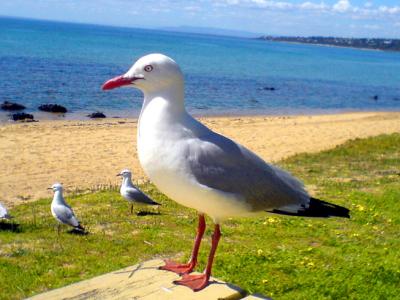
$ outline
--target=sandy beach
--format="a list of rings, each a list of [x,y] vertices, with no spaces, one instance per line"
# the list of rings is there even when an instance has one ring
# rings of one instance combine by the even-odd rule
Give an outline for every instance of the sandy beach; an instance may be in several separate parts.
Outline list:
[[[127,167],[133,169],[134,179],[140,181],[147,180],[140,166],[136,153],[136,137],[137,119],[104,119],[85,121],[43,121],[32,123],[4,124],[0,126],[0,159],[1,165],[0,188],[0,200],[11,206],[45,197],[51,197],[51,193],[45,189],[56,181],[63,182],[67,193],[80,192],[118,185],[120,180],[115,176],[121,169]],[[316,152],[331,148],[350,139],[367,137],[387,133],[400,132],[400,112],[384,112],[378,113],[371,112],[367,113],[351,113],[328,115],[302,116],[275,116],[207,117],[199,119],[212,129],[241,143],[268,161],[275,162],[297,153],[308,152]]]

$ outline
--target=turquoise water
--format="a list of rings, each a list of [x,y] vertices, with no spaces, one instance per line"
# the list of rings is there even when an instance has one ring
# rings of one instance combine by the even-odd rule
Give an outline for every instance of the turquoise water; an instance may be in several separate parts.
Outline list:
[[[136,59],[148,53],[161,52],[171,57],[179,63],[185,75],[186,85],[186,103],[188,110],[196,114],[275,114],[378,110],[400,110],[400,53],[270,42],[240,38],[111,27],[4,18],[0,18],[0,101],[8,100],[22,103],[28,107],[27,111],[35,114],[40,103],[56,103],[64,105],[76,116],[99,110],[111,116],[137,116],[141,105],[141,93],[130,89],[121,89],[103,93],[100,88],[104,81],[127,70]],[[264,87],[275,87],[274,91],[263,90]],[[378,94],[378,101],[372,98]]]

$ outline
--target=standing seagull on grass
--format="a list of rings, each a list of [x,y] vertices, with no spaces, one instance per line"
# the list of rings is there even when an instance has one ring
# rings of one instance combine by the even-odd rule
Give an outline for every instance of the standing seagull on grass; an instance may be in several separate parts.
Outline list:
[[[8,211],[4,205],[0,202],[0,220],[2,219],[6,219],[9,220],[13,217],[8,213]]]
[[[133,203],[136,203],[144,205],[154,205],[159,206],[160,204],[156,202],[149,197],[136,187],[132,182],[132,174],[130,170],[126,169],[125,169],[120,172],[117,176],[122,176],[123,180],[120,189],[120,193],[123,198],[130,202],[130,209],[131,215],[133,212]]]
[[[85,229],[81,226],[74,213],[72,209],[66,202],[63,196],[63,186],[59,183],[55,183],[49,189],[53,189],[54,193],[53,199],[51,205],[51,212],[55,219],[59,222],[57,230],[59,235],[60,231],[60,225],[65,224],[73,227],[76,232],[85,232]]]
[[[170,261],[160,268],[184,275],[181,280],[175,281],[176,284],[184,285],[195,291],[201,290],[208,284],[214,257],[221,234],[220,229],[220,222],[228,217],[249,215],[257,212],[268,211],[287,214],[325,217],[332,216],[348,217],[349,211],[345,208],[311,198],[300,181],[288,173],[265,162],[255,154],[241,145],[211,130],[196,120],[186,112],[184,105],[184,82],[182,73],[178,65],[172,59],[161,54],[150,54],[139,59],[124,75],[113,78],[105,83],[102,89],[107,90],[122,86],[136,87],[144,93],[144,100],[138,123],[138,154],[140,162],[146,174],[163,193],[180,204],[196,209],[199,213],[199,225],[190,261],[186,265]],[[200,275],[189,274],[196,267],[199,246],[206,227],[204,214],[208,214],[213,219],[215,226],[208,262],[204,273]]]

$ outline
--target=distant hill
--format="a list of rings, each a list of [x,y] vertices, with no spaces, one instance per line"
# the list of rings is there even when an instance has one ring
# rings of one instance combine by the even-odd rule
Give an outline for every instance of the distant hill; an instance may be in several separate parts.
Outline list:
[[[306,37],[296,37],[274,36],[261,36],[256,39],[264,40],[282,42],[292,42],[308,44],[328,45],[344,47],[360,48],[367,49],[383,50],[392,51],[400,51],[400,39],[369,38],[352,38],[330,37],[322,37],[318,36]]]
[[[176,27],[167,27],[157,28],[160,30],[176,32],[194,33],[211,35],[230,36],[236,37],[255,38],[259,36],[261,34],[257,33],[247,32],[246,31],[232,30],[218,28],[208,27],[203,27],[183,26],[180,26]]]

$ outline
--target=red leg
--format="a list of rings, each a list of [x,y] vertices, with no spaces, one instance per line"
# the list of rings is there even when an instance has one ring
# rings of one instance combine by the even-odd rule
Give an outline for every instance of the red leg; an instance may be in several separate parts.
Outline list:
[[[207,265],[205,270],[203,274],[197,275],[193,275],[187,274],[183,275],[181,280],[174,281],[175,284],[182,285],[186,286],[190,288],[194,291],[198,291],[203,289],[208,285],[211,274],[212,267],[215,254],[221,235],[220,228],[219,224],[216,223],[214,233],[212,237],[212,245],[209,256]]]
[[[164,270],[175,272],[175,273],[180,274],[190,273],[193,270],[197,263],[197,259],[201,241],[205,231],[206,225],[204,215],[200,214],[199,215],[199,220],[197,233],[194,244],[192,252],[191,257],[188,263],[184,264],[180,264],[176,262],[168,260],[165,261],[166,265],[159,267],[159,269]]]

